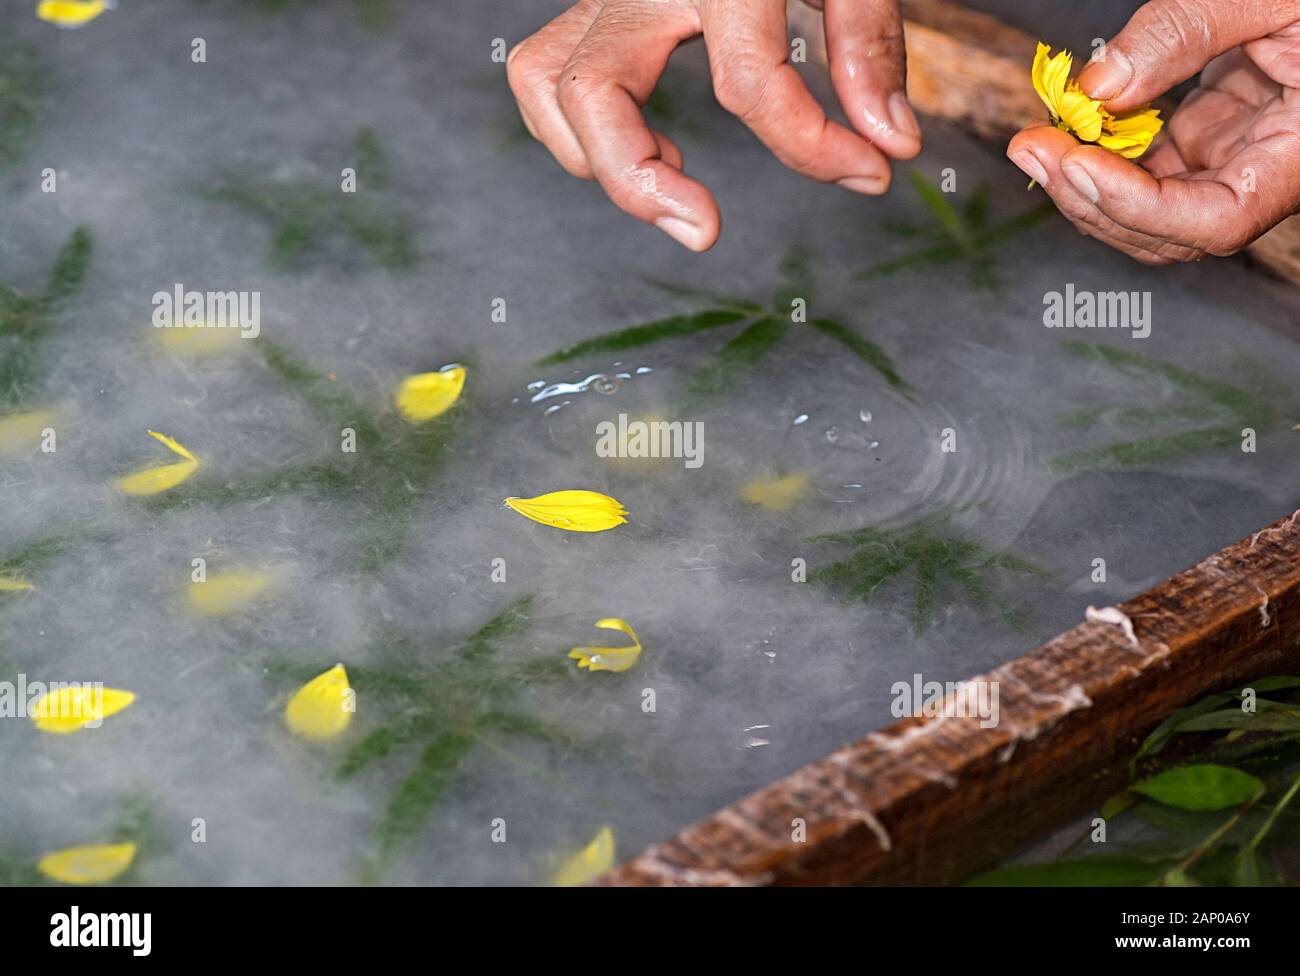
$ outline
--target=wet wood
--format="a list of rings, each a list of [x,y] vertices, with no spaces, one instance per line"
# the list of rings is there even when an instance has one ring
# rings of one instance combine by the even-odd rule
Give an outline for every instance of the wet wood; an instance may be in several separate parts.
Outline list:
[[[1126,763],[1148,732],[1173,710],[1218,690],[1300,664],[1300,511],[1118,607],[1132,624],[1134,641],[1116,623],[1084,622],[1028,654],[974,680],[997,684],[1001,721],[986,729],[975,716],[905,719],[805,767],[630,860],[601,880],[604,885],[669,886],[888,883],[934,884],[954,882],[996,863],[1043,830],[1095,806],[1126,784]]]
[[[1045,111],[1030,83],[1029,72],[1038,40],[992,17],[944,0],[902,0],[908,67],[908,94],[915,107],[922,113],[961,123],[985,138],[1005,139],[1028,123],[1045,119]],[[1249,257],[1275,273],[1300,285],[1300,216],[1284,221],[1249,247]],[[791,32],[807,41],[810,58],[825,62],[826,52],[820,13],[798,0],[791,0],[789,11]]]

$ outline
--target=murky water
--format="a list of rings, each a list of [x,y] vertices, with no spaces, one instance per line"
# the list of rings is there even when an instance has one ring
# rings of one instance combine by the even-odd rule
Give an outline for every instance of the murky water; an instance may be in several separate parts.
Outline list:
[[[0,57],[29,48],[43,84],[28,142],[1,176],[0,283],[31,296],[77,225],[89,226],[95,245],[83,287],[54,311],[30,383],[5,401],[3,414],[53,410],[56,451],[22,441],[0,460],[0,564],[50,538],[58,542],[19,568],[34,590],[0,594],[0,652],[8,680],[101,680],[138,698],[101,728],[53,737],[21,717],[0,722],[0,849],[20,867],[50,850],[116,838],[124,806],[150,814],[130,880],[150,883],[545,882],[559,863],[610,824],[621,857],[891,719],[891,685],[916,673],[941,682],[989,669],[1081,619],[1084,606],[1119,601],[1300,505],[1297,303],[1288,290],[1234,263],[1146,271],[1048,219],[992,249],[1000,288],[962,258],[857,281],[856,272],[929,245],[936,225],[902,169],[889,196],[873,202],[791,176],[711,101],[698,44],[675,58],[658,111],[681,140],[689,169],[716,190],[727,223],[719,247],[700,258],[627,218],[518,135],[492,40],[522,38],[563,4],[459,4],[454,17],[399,2],[396,23],[374,25],[350,2],[259,13],[258,4],[127,1],[75,33],[16,16]],[[743,323],[538,367],[536,360],[602,333],[717,306],[684,287],[739,297],[788,321],[790,293],[809,307],[754,363],[719,353]],[[200,356],[153,327],[151,296],[175,287],[260,292],[261,336]],[[986,183],[989,226],[1041,203],[995,148],[933,123],[919,170],[932,182],[952,167],[959,210]],[[1081,290],[1150,292],[1151,336],[1044,329],[1043,296],[1070,283]],[[341,660],[354,676],[357,718],[338,741],[305,743],[285,729],[283,705],[303,680]],[[622,415],[702,423],[704,463],[597,456],[597,425]],[[630,524],[584,536],[523,520],[500,501],[568,487],[606,492],[627,506]],[[462,402],[419,436],[391,416],[391,393],[403,376],[457,361],[470,371]],[[221,616],[198,615],[188,593],[196,557],[214,574],[253,569],[271,580],[269,597]],[[112,479],[169,458],[147,429],[177,437],[202,463],[193,479],[150,500],[123,496]],[[623,641],[591,623],[625,617],[646,649],[624,674],[579,672],[565,656],[572,645]],[[485,654],[467,653],[465,639],[509,606],[530,608]],[[898,531],[875,548],[809,538],[879,526]],[[802,248],[812,277],[781,284],[789,247]],[[1049,576],[987,564],[998,550],[1032,562]],[[357,204],[339,204],[342,168],[357,169]],[[811,320],[830,319],[876,346],[866,351]],[[383,727],[399,741],[349,767]],[[305,382],[270,347],[326,377]],[[342,452],[343,427],[363,431],[355,453]],[[873,583],[883,552],[904,562]],[[57,171],[57,192],[41,192],[44,167]],[[190,61],[194,38],[206,41],[206,64]],[[1258,427],[1253,453],[1240,447],[1245,426]]]

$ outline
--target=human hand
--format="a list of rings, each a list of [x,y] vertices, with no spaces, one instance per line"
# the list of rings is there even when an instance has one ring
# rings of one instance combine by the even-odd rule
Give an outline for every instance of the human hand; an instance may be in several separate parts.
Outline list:
[[[905,67],[901,17],[897,0],[825,0],[825,27],[833,85],[852,129],[829,120],[790,63],[784,0],[582,0],[510,52],[506,72],[526,125],[572,176],[597,180],[615,204],[639,219],[655,225],[693,251],[705,251],[717,241],[721,216],[710,190],[682,172],[682,153],[669,137],[648,127],[641,113],[676,46],[701,33],[708,48],[714,91],[720,103],[743,121],[788,167],[813,178],[866,194],[883,194],[890,180],[888,157],[907,160],[921,151],[921,133],[904,93]],[[821,9],[823,0],[804,0]]]
[[[1078,229],[1150,265],[1235,253],[1300,208],[1300,3],[1295,0],[1150,0],[1104,48],[1104,59],[1089,64],[1077,79],[1082,91],[1116,113],[1137,108],[1201,71],[1198,88],[1173,112],[1163,133],[1145,156],[1134,163],[1098,146],[1084,145],[1051,124],[1027,127],[1012,139],[1006,154],[1041,185]]]

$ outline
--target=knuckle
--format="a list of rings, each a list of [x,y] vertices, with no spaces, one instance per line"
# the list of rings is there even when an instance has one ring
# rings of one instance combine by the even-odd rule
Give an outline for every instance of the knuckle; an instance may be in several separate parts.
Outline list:
[[[557,95],[560,106],[567,113],[580,110],[599,90],[601,86],[600,80],[592,75],[580,65],[571,62],[564,67],[560,74],[557,86]]]
[[[506,66],[507,81],[513,92],[518,95],[522,89],[530,88],[536,76],[535,65],[536,59],[528,40],[524,40],[513,47],[507,55]]]
[[[749,54],[720,58],[713,68],[713,89],[718,102],[724,109],[742,119],[749,117],[756,111],[762,102],[771,68]]]
[[[1206,12],[1197,9],[1198,5],[1190,0],[1173,0],[1173,2],[1149,6],[1150,15],[1141,32],[1142,42],[1154,60],[1172,59],[1188,51],[1199,51],[1210,47],[1211,21]]]

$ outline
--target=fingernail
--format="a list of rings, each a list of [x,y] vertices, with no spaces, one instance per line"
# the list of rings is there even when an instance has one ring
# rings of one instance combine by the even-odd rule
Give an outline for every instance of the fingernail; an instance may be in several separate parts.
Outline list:
[[[1023,150],[1012,157],[1012,161],[1028,176],[1042,186],[1048,186],[1048,178],[1045,168],[1029,150]]]
[[[1095,203],[1099,202],[1100,195],[1097,187],[1091,176],[1083,166],[1076,164],[1062,166],[1064,174],[1077,191],[1086,197],[1090,202]]]
[[[688,248],[694,251],[702,250],[705,242],[703,230],[680,218],[663,216],[655,219],[654,223],[657,228]]]
[[[1104,49],[1104,59],[1091,63],[1080,76],[1080,84],[1091,98],[1105,100],[1114,98],[1124,90],[1133,78],[1134,71],[1132,63],[1122,51],[1108,45]]]
[[[856,193],[878,195],[883,192],[883,183],[879,177],[847,177],[837,181],[837,185]]]
[[[919,140],[921,136],[921,131],[915,115],[903,92],[895,92],[889,97],[888,102],[889,115],[896,130],[906,136]]]

